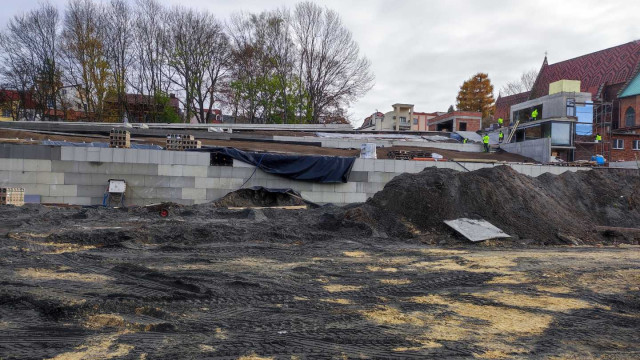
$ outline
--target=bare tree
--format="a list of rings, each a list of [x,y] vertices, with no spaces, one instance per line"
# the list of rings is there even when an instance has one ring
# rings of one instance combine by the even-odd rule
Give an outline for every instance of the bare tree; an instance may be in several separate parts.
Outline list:
[[[57,111],[57,100],[61,86],[60,71],[58,63],[58,40],[60,23],[57,8],[45,2],[36,9],[14,17],[9,21],[6,32],[0,40],[0,49],[2,56],[1,72],[3,83],[20,92],[21,102],[24,106],[28,97],[32,97],[36,107],[36,117],[44,119],[50,107],[55,115]]]
[[[64,29],[62,33],[65,75],[66,81],[75,88],[78,94],[78,98],[85,111],[85,116],[92,119],[102,120],[104,109],[105,100],[109,91],[113,87],[111,73],[107,59],[104,41],[105,37],[105,20],[102,7],[91,0],[70,0],[64,17]]]
[[[113,84],[114,94],[117,105],[117,118],[122,119],[129,110],[126,94],[127,94],[127,86],[130,82],[131,70],[134,61],[133,52],[133,18],[132,9],[125,0],[111,0],[105,11],[105,34],[104,41],[106,56],[113,79]]]
[[[130,84],[137,94],[145,95],[151,109],[157,109],[157,101],[159,97],[168,94],[170,83],[165,76],[168,72],[164,70],[167,60],[165,56],[165,42],[166,10],[155,0],[137,0],[136,4],[133,48],[135,60],[135,73],[132,77]],[[155,111],[150,114],[149,121],[158,121],[158,115]]]
[[[527,71],[523,72],[519,80],[509,82],[501,88],[500,93],[503,96],[508,96],[517,94],[529,91],[531,91],[534,85],[538,75],[538,71],[534,69]]]
[[[227,38],[220,23],[208,12],[197,12],[191,9],[176,7],[168,14],[168,18],[165,38],[168,63],[168,70],[172,72],[165,75],[177,88],[184,95],[183,104],[185,111],[185,121],[189,121],[193,115],[201,123],[205,123],[215,103],[219,99],[217,94],[219,81],[224,76],[228,62],[228,45]]]
[[[295,37],[300,55],[300,63],[301,75],[307,92],[311,118],[313,122],[319,122],[323,116],[330,115],[341,107],[346,106],[366,93],[372,87],[374,80],[369,61],[359,55],[359,48],[348,29],[343,24],[337,12],[317,5],[311,2],[303,2],[296,6],[293,17],[293,25]]]

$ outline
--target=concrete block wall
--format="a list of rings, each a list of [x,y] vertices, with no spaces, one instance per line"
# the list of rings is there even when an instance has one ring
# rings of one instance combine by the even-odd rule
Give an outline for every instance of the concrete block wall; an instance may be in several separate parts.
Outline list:
[[[518,154],[535,160],[544,164],[549,163],[551,155],[551,138],[541,138],[541,139],[522,141],[524,142],[518,142],[505,144],[501,144],[500,148],[508,152]]]
[[[63,203],[81,205],[101,205],[108,179],[123,179],[127,182],[126,205],[143,205],[168,201],[189,205],[213,201],[241,187],[261,186],[272,188],[291,188],[301,193],[304,198],[313,202],[343,204],[362,202],[384,188],[385,184],[402,173],[417,173],[429,166],[454,169],[458,171],[475,170],[499,165],[488,163],[420,162],[416,161],[357,159],[353,167],[349,184],[324,184],[296,181],[266,173],[246,163],[235,161],[231,167],[209,166],[210,157],[207,153],[128,149],[93,148],[0,144],[0,186],[25,187],[25,195],[40,195],[42,203]],[[586,168],[573,168],[534,165],[510,164],[515,170],[534,177],[547,172],[559,174],[565,171],[589,170]]]

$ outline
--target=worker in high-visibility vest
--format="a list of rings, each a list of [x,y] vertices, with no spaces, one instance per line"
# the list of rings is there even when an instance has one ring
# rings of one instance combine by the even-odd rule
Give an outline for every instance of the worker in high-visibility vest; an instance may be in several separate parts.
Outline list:
[[[463,144],[467,144],[468,140],[467,138],[463,138]]]
[[[536,120],[536,119],[538,115],[538,110],[536,109],[535,108],[531,114],[532,119],[535,120]]]
[[[489,151],[489,135],[487,134],[486,133],[483,137],[484,150],[488,153]]]
[[[501,118],[500,119],[499,117],[498,122],[499,127],[503,127],[504,120]]]
[[[597,133],[595,138],[595,142],[599,143],[602,142],[602,136],[598,133]]]
[[[502,143],[504,139],[504,135],[503,131],[500,131],[499,134],[499,143]]]

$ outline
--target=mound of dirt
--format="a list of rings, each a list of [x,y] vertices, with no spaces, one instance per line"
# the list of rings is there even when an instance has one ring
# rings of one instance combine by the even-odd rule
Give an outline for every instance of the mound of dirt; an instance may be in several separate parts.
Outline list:
[[[637,227],[640,222],[640,178],[638,174],[614,170],[602,171],[567,172],[558,176],[547,174],[534,178],[523,175],[506,166],[501,166],[465,173],[446,169],[428,168],[418,174],[402,174],[387,184],[384,189],[369,200],[367,204],[404,220],[421,232],[445,234],[452,232],[442,221],[465,217],[485,219],[509,234],[520,238],[529,239],[541,244],[586,243],[607,242],[595,230],[595,226]]]
[[[269,189],[261,187],[252,187],[238,190],[230,193],[212,203],[213,206],[220,207],[270,207],[293,206],[302,206],[307,204],[298,193],[290,189]]]

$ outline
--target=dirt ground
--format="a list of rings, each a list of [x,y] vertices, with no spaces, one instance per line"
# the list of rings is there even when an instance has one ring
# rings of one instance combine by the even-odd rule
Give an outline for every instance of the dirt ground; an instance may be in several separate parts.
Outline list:
[[[436,247],[424,244],[421,237],[397,237],[344,216],[347,210],[329,206],[308,210],[227,210],[207,205],[172,207],[168,218],[161,218],[154,209],[53,208],[31,205],[20,208],[0,207],[0,359],[384,359],[465,358],[496,359],[637,359],[640,355],[640,247],[627,245],[612,247],[552,247],[500,248],[487,244]]]

